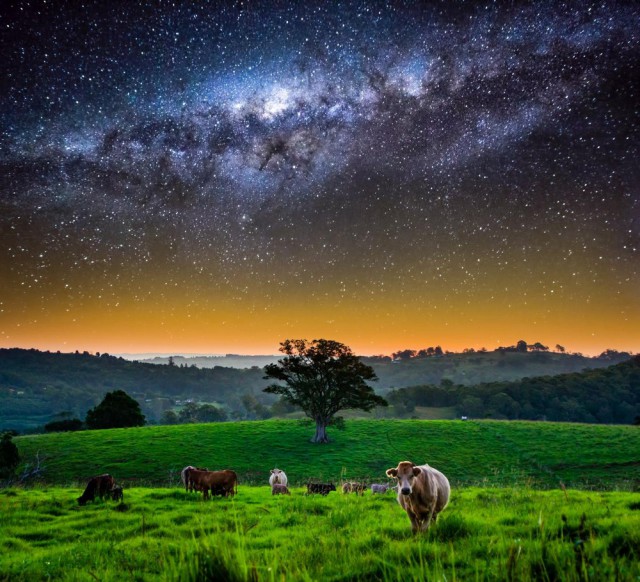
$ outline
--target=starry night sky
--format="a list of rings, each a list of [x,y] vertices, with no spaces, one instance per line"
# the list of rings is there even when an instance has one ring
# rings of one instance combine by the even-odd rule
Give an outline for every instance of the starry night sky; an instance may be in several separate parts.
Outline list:
[[[0,55],[3,65],[0,113],[0,347],[129,352],[274,353],[286,337],[336,338],[364,355],[437,345],[453,350],[513,344],[520,339],[592,354],[608,348],[640,351],[640,5],[633,2],[518,3],[412,2],[56,2],[4,0],[0,5]]]

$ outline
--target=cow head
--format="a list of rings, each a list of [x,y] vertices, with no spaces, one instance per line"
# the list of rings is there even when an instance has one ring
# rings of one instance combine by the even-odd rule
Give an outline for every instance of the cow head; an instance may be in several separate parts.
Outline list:
[[[386,470],[386,475],[391,478],[396,478],[398,482],[398,486],[399,492],[406,496],[410,495],[412,491],[412,487],[415,477],[419,475],[421,471],[414,463],[407,461],[399,463],[397,467]]]
[[[281,475],[282,471],[276,468],[270,471],[273,476],[274,474],[274,484],[280,484],[281,482]]]

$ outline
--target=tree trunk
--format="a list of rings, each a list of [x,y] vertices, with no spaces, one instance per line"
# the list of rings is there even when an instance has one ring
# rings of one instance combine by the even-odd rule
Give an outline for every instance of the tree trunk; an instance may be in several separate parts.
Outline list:
[[[316,419],[316,429],[315,436],[311,440],[311,442],[316,443],[328,443],[329,439],[326,433],[326,429],[327,423],[324,419]]]

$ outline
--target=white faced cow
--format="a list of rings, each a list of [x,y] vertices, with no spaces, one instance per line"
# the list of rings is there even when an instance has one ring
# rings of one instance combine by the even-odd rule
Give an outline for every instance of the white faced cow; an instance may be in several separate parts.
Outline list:
[[[287,486],[288,484],[288,480],[285,472],[276,468],[270,471],[269,483],[272,488],[276,484]]]
[[[439,513],[447,506],[450,494],[450,484],[444,474],[426,464],[418,467],[413,462],[403,461],[395,468],[388,469],[385,475],[398,480],[398,494],[397,501],[406,512],[411,522],[413,532],[424,531],[428,530],[432,520],[435,522]]]

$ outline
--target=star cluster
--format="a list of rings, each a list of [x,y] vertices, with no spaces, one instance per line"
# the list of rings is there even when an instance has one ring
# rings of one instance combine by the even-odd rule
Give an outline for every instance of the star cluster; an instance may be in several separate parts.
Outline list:
[[[5,90],[0,95],[0,277],[0,345],[148,351],[272,351],[284,337],[335,337],[366,353],[437,343],[453,348],[511,343],[520,338],[564,343],[589,352],[613,346],[637,351],[640,211],[639,133],[640,9],[633,3],[614,2],[501,4],[342,2],[337,3],[45,2],[4,2],[0,11]]]

